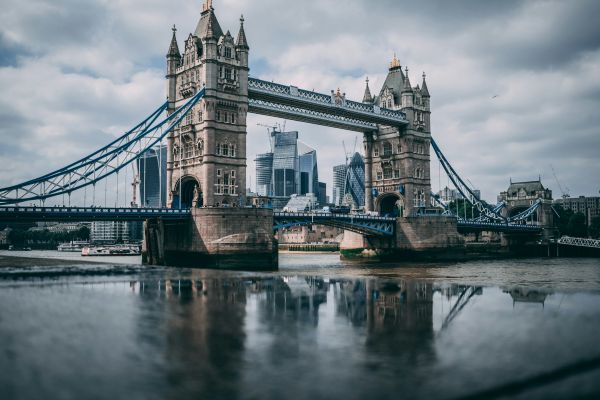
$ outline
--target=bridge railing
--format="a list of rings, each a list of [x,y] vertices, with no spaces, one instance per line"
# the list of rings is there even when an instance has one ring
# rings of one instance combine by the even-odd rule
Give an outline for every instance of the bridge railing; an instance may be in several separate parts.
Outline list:
[[[296,212],[274,212],[274,217],[316,217],[329,218],[348,219],[365,220],[374,221],[372,220],[391,222],[397,219],[393,217],[389,217],[377,216],[366,214],[362,215],[358,214],[349,214],[327,213]]]

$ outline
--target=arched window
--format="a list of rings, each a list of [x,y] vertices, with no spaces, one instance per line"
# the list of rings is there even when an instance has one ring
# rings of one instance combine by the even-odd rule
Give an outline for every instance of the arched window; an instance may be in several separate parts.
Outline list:
[[[196,143],[197,154],[200,155],[204,154],[203,153],[203,148],[204,146],[203,141],[202,139],[198,139]]]
[[[392,145],[388,142],[384,142],[383,145],[383,155],[386,156],[391,156],[392,154]]]

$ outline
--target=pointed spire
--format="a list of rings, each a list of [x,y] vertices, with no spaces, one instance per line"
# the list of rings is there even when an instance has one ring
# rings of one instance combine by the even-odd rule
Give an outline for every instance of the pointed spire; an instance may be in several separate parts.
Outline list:
[[[408,67],[405,67],[405,73],[404,86],[402,90],[402,93],[407,92],[412,92],[413,90],[410,83],[408,72]]]
[[[396,55],[396,53],[395,52],[392,60],[390,64],[390,70],[396,69],[399,68],[401,69],[400,61],[398,59]]]
[[[363,98],[363,103],[372,103],[373,101],[369,86],[369,79],[367,76],[366,81],[366,86]]]
[[[181,56],[178,47],[176,36],[176,32],[177,30],[175,25],[173,25],[172,29],[173,33],[171,42],[169,48],[168,52],[167,57],[174,57],[181,58]]]
[[[212,5],[212,0],[206,0],[203,5],[203,9],[200,20],[198,23],[194,32],[194,35],[202,39],[209,38],[219,38],[224,34],[215,15],[213,6]]]
[[[213,18],[208,18],[206,32],[206,36],[204,37],[211,38],[216,37],[214,33],[213,24]]]
[[[212,1],[213,0],[205,0],[204,4],[203,5],[203,10],[201,11],[205,12],[203,11],[213,10]]]
[[[422,77],[423,79],[421,87],[421,95],[424,97],[430,97],[425,78],[426,78],[425,72],[423,72]]]
[[[236,43],[236,47],[238,48],[242,48],[248,50],[249,48],[246,37],[244,29],[244,19],[243,15],[241,15],[240,20],[240,27]]]

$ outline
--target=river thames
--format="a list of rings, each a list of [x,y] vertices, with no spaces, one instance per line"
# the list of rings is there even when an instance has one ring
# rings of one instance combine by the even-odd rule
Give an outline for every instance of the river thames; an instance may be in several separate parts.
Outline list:
[[[287,399],[498,398],[543,399],[598,398],[600,391],[600,259],[526,259],[437,264],[346,263],[336,254],[281,254],[279,271],[266,273],[147,267],[139,265],[139,258],[98,259],[86,264],[80,256],[49,252],[0,252],[0,386],[3,399],[185,399]],[[6,255],[40,257],[46,260],[13,258]]]

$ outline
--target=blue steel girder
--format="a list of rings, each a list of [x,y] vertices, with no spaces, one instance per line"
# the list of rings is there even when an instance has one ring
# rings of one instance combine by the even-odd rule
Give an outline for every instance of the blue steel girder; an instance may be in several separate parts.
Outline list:
[[[66,194],[70,196],[72,192],[93,185],[109,176],[115,174],[140,157],[159,142],[180,123],[193,107],[203,96],[205,90],[201,89],[182,106],[169,115],[161,119],[159,118],[168,104],[163,104],[142,122],[132,129],[102,148],[75,162],[45,175],[10,187],[0,188],[0,204],[4,205],[21,203],[27,201],[43,200]]]
[[[370,236],[394,236],[395,232],[396,219],[392,218],[363,215],[332,214],[328,213],[296,213],[274,212],[274,230],[284,229],[295,226],[314,225],[324,225],[336,227]]]
[[[457,229],[462,232],[480,232],[484,231],[510,233],[519,233],[538,234],[542,232],[542,227],[538,225],[533,225],[509,223],[489,222],[470,220],[458,219],[457,224]]]
[[[248,86],[249,112],[313,123],[361,132],[377,130],[377,124],[391,126],[401,127],[408,124],[404,112],[381,108],[375,105],[351,101],[339,98],[334,95],[328,95],[305,90],[292,86],[288,86],[249,77]]]
[[[129,208],[125,207],[113,208],[87,207],[31,207],[10,206],[6,207],[0,207],[0,221],[5,222],[29,222],[50,221],[54,222],[67,221],[76,222],[99,221],[142,221],[154,218],[160,218],[166,220],[184,220],[190,218],[191,214],[190,209],[148,208]]]

